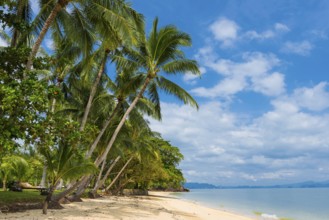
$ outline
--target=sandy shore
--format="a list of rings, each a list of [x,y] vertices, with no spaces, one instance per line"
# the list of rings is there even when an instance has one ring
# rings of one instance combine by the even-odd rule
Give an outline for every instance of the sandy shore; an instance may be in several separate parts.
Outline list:
[[[76,203],[66,204],[62,210],[48,210],[48,215],[46,216],[41,214],[41,210],[31,210],[23,212],[5,214],[0,212],[0,219],[14,219],[39,220],[46,219],[59,220],[63,219],[68,220],[72,220],[87,219],[92,220],[103,219],[138,220],[151,219],[168,220],[172,219],[179,220],[229,220],[252,220],[249,218],[205,207],[191,202],[185,201],[171,197],[169,193],[159,192],[151,192],[150,196],[128,197],[110,197],[95,199],[84,199],[84,202]]]

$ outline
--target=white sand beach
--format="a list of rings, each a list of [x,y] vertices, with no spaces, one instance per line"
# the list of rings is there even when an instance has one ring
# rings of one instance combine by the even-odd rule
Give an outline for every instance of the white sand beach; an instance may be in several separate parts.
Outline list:
[[[199,220],[203,219],[210,220],[251,220],[250,218],[226,212],[213,209],[191,202],[178,199],[170,196],[170,193],[162,192],[151,192],[149,196],[144,196],[118,197],[114,196],[95,199],[83,199],[83,202],[79,202],[63,205],[65,209],[57,210],[48,210],[48,215],[43,215],[40,210],[29,210],[24,212],[10,213],[0,213],[0,219],[12,219],[41,220],[45,219],[60,220],[62,219],[69,220],[90,219],[88,220],[108,219],[133,220],[151,219],[168,220],[172,219],[179,220]]]

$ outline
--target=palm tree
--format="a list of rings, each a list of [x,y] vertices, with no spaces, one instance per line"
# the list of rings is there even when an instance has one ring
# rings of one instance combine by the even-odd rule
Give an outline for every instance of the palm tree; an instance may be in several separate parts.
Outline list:
[[[128,17],[136,21],[136,23],[140,25],[143,17],[135,11],[123,0],[109,0],[105,1],[101,0],[95,0],[91,1],[83,0],[41,0],[41,9],[40,13],[32,24],[32,26],[39,30],[38,36],[34,44],[26,65],[26,69],[30,70],[32,66],[34,57],[35,57],[42,42],[46,34],[50,27],[59,30],[61,29],[65,31],[67,37],[76,41],[83,48],[84,54],[88,54],[93,46],[92,42],[94,38],[90,22],[94,24],[100,23],[104,23],[103,20],[111,23],[114,29],[129,36],[133,30],[130,23],[125,19]],[[66,7],[70,7],[74,10],[70,13],[66,11]]]
[[[21,181],[24,175],[25,175],[28,168],[28,164],[26,160],[22,157],[14,155],[9,155],[11,156],[6,156],[2,158],[2,161],[0,167],[0,175],[2,176],[3,184],[3,189],[5,192],[6,188],[6,184],[8,177],[15,177],[19,183]]]
[[[31,6],[29,0],[18,0],[16,3],[16,10],[15,23],[16,25],[12,28],[11,33],[12,31],[12,37],[10,42],[10,46],[12,47],[16,47],[19,41],[23,41],[23,39],[20,39],[20,38],[22,34],[22,27],[26,26],[30,21],[32,16],[31,14],[32,14]]]
[[[75,146],[69,144],[61,143],[52,149],[44,147],[41,148],[40,151],[46,159],[48,171],[50,176],[51,184],[48,195],[44,201],[43,208],[43,214],[47,214],[48,203],[52,200],[53,193],[59,183],[61,179],[67,180],[68,179],[75,179],[85,174],[90,173],[97,171],[97,170],[93,163],[80,157]]]
[[[134,69],[138,68],[144,79],[144,83],[135,99],[132,102],[130,106],[126,111],[111,138],[104,153],[94,162],[98,167],[105,159],[126,119],[138,102],[143,96],[144,92],[148,90],[150,99],[155,103],[158,109],[160,109],[160,104],[159,100],[158,89],[161,89],[170,94],[172,94],[181,100],[185,103],[198,108],[196,101],[183,89],[176,84],[163,77],[161,73],[172,74],[191,72],[195,74],[199,74],[199,70],[196,61],[192,60],[186,59],[183,52],[180,49],[181,46],[191,46],[191,38],[185,33],[178,31],[176,27],[172,26],[166,26],[158,30],[158,19],[156,18],[153,24],[153,28],[148,38],[143,37],[140,41],[138,47],[132,49],[128,48],[123,49],[125,56],[119,56],[113,57],[117,64],[125,69]]]

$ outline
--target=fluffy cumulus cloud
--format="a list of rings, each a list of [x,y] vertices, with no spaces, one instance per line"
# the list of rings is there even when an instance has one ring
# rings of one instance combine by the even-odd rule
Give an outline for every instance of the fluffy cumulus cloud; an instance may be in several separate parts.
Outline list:
[[[302,110],[298,105],[286,100],[274,99],[272,103],[272,109],[256,118],[246,121],[243,116],[230,111],[228,107],[219,102],[209,102],[202,104],[199,112],[187,106],[166,103],[162,103],[163,121],[159,122],[151,120],[151,127],[155,130],[161,132],[165,138],[171,140],[173,144],[179,146],[186,159],[180,164],[188,181],[210,182],[217,184],[260,184],[304,181],[306,179],[327,179],[328,170],[324,168],[329,166],[327,158],[329,154],[329,115],[325,114],[319,115],[313,115]]]
[[[284,24],[280,23],[275,24],[269,29],[259,32],[255,30],[249,30],[243,31],[241,27],[233,20],[223,17],[222,17],[217,20],[211,24],[209,28],[215,40],[220,42],[222,48],[233,47],[235,42],[243,40],[264,40],[274,38],[282,34],[290,31],[289,27]]]
[[[309,41],[305,40],[306,41],[298,42],[293,42],[289,41],[285,43],[284,44],[281,50],[283,52],[287,53],[300,55],[305,56],[309,55],[310,51],[313,49],[313,46]]]
[[[222,79],[214,86],[210,88],[203,87],[199,87],[192,90],[192,93],[198,96],[215,98],[216,97],[228,97],[245,90],[249,90],[269,96],[277,96],[285,92],[284,75],[273,70],[280,62],[276,56],[272,54],[266,54],[257,52],[249,53],[244,53],[241,61],[238,62],[226,59],[217,58],[215,53],[210,48],[202,48],[197,56],[197,58],[208,68],[222,76]]]
[[[277,23],[272,27],[274,28],[270,29],[260,32],[253,30],[248,31],[243,34],[243,38],[254,40],[253,39],[259,40],[263,40],[273,38],[278,36],[283,33],[290,31],[290,29],[285,25],[281,23]]]
[[[304,88],[299,88],[294,91],[293,98],[298,104],[300,106],[313,111],[320,111],[325,109],[329,107],[329,93],[327,89],[329,83],[325,82],[321,82],[315,86],[311,88],[303,87]]]
[[[238,34],[239,26],[233,21],[226,18],[220,18],[212,24],[210,25],[210,29],[213,34],[215,39],[221,42],[223,47],[231,46],[234,41],[238,38]]]

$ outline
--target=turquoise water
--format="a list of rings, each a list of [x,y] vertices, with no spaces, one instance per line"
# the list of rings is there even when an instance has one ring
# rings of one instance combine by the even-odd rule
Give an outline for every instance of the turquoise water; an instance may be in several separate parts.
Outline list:
[[[229,211],[256,218],[255,212],[264,213],[278,216],[280,218],[286,218],[296,220],[329,220],[329,188],[303,188],[299,189],[295,188],[290,188],[286,189],[213,189],[193,190],[187,193],[174,193],[175,196],[183,199],[192,200],[210,207]]]

